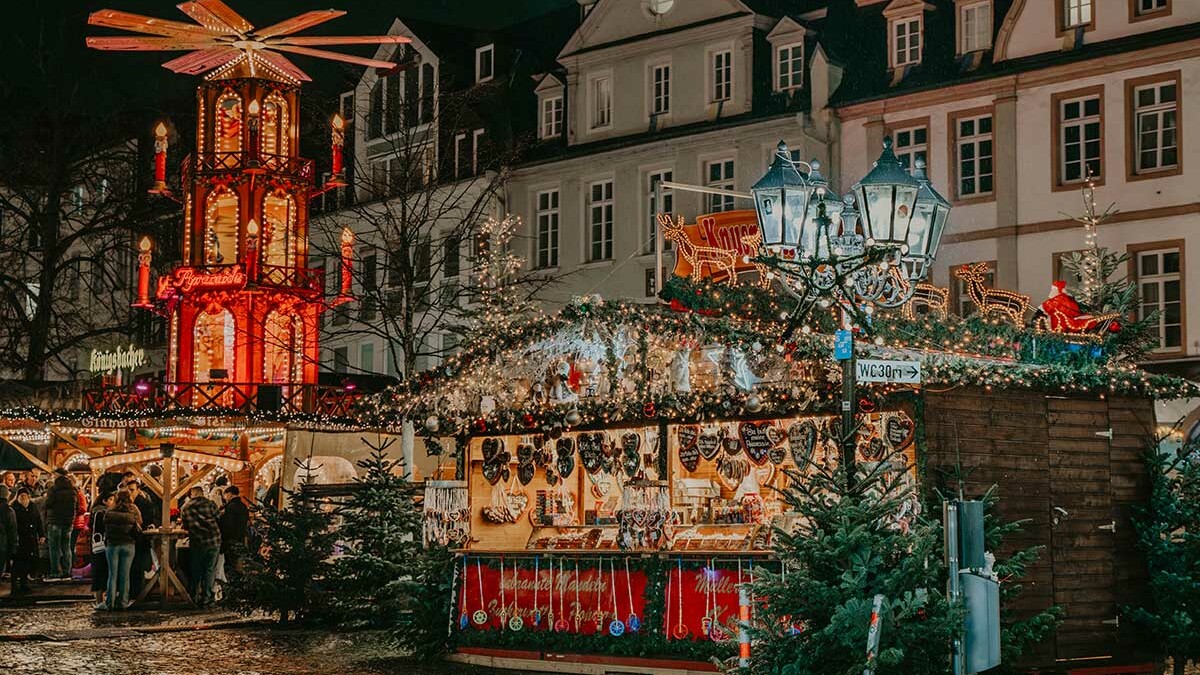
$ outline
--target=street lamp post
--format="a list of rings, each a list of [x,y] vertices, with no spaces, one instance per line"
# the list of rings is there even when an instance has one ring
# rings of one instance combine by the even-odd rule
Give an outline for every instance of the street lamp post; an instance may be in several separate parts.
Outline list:
[[[765,252],[758,259],[776,272],[784,290],[796,299],[798,306],[789,319],[788,336],[816,306],[828,307],[836,303],[841,311],[843,340],[848,338],[849,350],[842,355],[841,458],[849,483],[853,485],[856,455],[855,402],[856,398],[853,329],[860,312],[873,313],[874,307],[897,308],[912,298],[916,283],[926,275],[946,225],[950,204],[932,188],[924,169],[924,161],[917,160],[914,173],[908,172],[893,152],[891,138],[885,138],[882,152],[872,168],[842,200],[835,196],[814,160],[803,174],[791,158],[785,143],[780,142],[769,169],[751,189]]]

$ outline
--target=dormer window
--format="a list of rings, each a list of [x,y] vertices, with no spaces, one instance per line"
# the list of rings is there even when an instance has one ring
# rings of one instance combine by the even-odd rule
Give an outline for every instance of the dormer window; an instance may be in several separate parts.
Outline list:
[[[919,15],[895,19],[890,22],[891,28],[891,64],[894,69],[918,64],[921,60],[922,32],[922,19]]]
[[[492,80],[494,75],[494,44],[490,44],[476,49],[476,82],[480,83]]]
[[[959,45],[961,54],[968,54],[973,52],[986,50],[992,47],[992,6],[990,0],[959,5]]]
[[[777,91],[785,92],[801,88],[803,81],[804,43],[794,43],[780,46],[776,49],[776,79]]]

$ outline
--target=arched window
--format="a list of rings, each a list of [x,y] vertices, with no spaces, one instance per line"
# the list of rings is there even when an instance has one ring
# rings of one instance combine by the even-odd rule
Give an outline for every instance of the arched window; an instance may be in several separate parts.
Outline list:
[[[225,372],[224,380],[228,382],[236,381],[234,358],[235,325],[232,313],[228,310],[222,310],[215,314],[204,312],[196,317],[194,331],[194,381],[199,383],[212,381],[213,370]]]
[[[289,149],[289,112],[286,100],[276,91],[268,96],[263,104],[262,119],[263,129],[261,151],[267,161],[271,161],[271,155],[287,156]]]
[[[226,90],[218,99],[216,105],[214,128],[215,144],[215,151],[219,153],[236,153],[242,150],[243,107],[241,98],[231,90]]]
[[[237,261],[238,247],[239,201],[237,194],[222,185],[207,196],[205,209],[204,232],[204,264],[210,265],[221,264],[232,264]]]
[[[297,240],[296,223],[297,211],[294,198],[282,190],[264,197],[264,213],[265,225],[262,236],[264,255],[264,264],[268,266],[289,267],[296,265]]]
[[[265,318],[264,329],[264,349],[263,378],[266,383],[285,384],[298,383],[302,381],[303,325],[299,316],[285,314],[278,311],[273,311]]]

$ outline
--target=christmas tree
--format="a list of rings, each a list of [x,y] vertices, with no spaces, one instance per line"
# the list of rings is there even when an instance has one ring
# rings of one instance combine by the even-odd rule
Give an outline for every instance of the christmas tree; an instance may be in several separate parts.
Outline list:
[[[1183,675],[1188,661],[1200,662],[1200,444],[1189,442],[1176,454],[1164,452],[1156,443],[1147,461],[1151,484],[1150,502],[1135,515],[1134,524],[1137,531],[1139,547],[1145,554],[1150,574],[1150,606],[1125,608],[1125,613],[1149,643],[1157,646],[1161,654],[1172,658],[1175,675]]]
[[[333,569],[330,560],[338,534],[332,527],[331,515],[314,500],[304,496],[302,484],[300,491],[286,491],[288,497],[286,507],[277,510],[262,503],[256,507],[256,521],[262,536],[262,546],[245,557],[242,573],[231,579],[225,595],[227,605],[243,612],[263,611],[279,615],[281,622],[319,620],[329,615],[329,596],[324,584]],[[304,475],[311,475],[312,471],[304,470]]]
[[[511,250],[511,242],[520,223],[520,218],[509,215],[502,219],[489,218],[479,229],[477,242],[474,281],[474,308],[464,314],[465,321],[460,328],[473,344],[477,340],[486,340],[507,334],[507,330],[514,322],[527,320],[540,314],[540,309],[532,298],[542,285],[549,282],[548,278],[520,275],[526,261]]]
[[[1139,301],[1137,284],[1126,275],[1118,275],[1119,270],[1127,269],[1129,254],[1117,253],[1098,245],[1097,229],[1119,212],[1110,204],[1103,212],[1099,211],[1095,199],[1095,184],[1089,179],[1082,190],[1084,214],[1074,218],[1085,227],[1085,247],[1082,251],[1072,252],[1061,259],[1064,271],[1075,280],[1074,297],[1085,314],[1095,315],[1118,313],[1122,317],[1119,321],[1120,330],[1108,339],[1114,351],[1128,359],[1137,359],[1155,344],[1157,339],[1157,314],[1139,316]]]
[[[775,548],[783,569],[777,574],[767,574],[756,584],[755,596],[770,599],[758,605],[757,638],[750,671],[762,675],[858,675],[868,666],[867,641],[874,596],[883,594],[886,608],[881,617],[882,641],[872,665],[880,671],[916,675],[947,672],[952,637],[962,629],[963,610],[947,601],[942,528],[937,521],[916,514],[904,526],[897,517],[915,502],[914,486],[885,462],[869,472],[861,473],[850,489],[841,473],[815,467],[810,473],[795,476],[785,496],[800,523],[793,533],[779,535]]]

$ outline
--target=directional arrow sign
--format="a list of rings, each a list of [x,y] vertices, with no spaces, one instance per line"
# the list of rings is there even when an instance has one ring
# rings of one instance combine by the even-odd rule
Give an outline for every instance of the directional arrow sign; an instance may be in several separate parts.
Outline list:
[[[858,382],[885,382],[915,384],[921,382],[921,363],[917,361],[877,360],[862,359],[856,362],[856,378]]]

